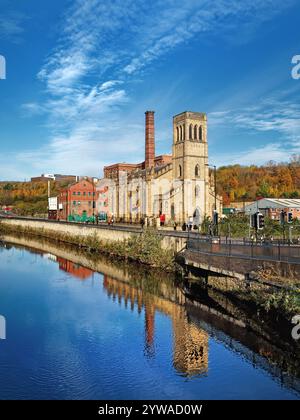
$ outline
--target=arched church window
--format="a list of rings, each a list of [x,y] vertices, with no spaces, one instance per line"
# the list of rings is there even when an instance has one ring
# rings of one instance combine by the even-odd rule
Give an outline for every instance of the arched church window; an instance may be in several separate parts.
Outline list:
[[[180,164],[178,168],[179,176],[180,177],[182,177],[182,168]]]
[[[183,136],[182,130],[182,126],[180,126],[180,140],[182,140]]]
[[[177,137],[177,143],[179,140],[179,129],[180,128],[176,127]]]
[[[198,127],[196,124],[194,127],[194,140],[197,140],[198,134]]]
[[[199,126],[199,139],[201,142],[203,138],[202,137],[203,135],[202,130],[202,126]]]
[[[198,164],[197,164],[195,168],[195,176],[198,177],[200,176],[200,168]]]
[[[192,139],[193,137],[193,128],[192,124],[190,124],[189,129],[189,139]]]
[[[185,140],[185,124],[183,124],[183,140]]]

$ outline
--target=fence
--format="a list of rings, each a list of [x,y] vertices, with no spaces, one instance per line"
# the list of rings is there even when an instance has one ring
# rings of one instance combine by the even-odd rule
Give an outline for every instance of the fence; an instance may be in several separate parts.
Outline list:
[[[224,256],[236,257],[250,259],[268,260],[292,263],[295,264],[300,264],[300,245],[297,245],[286,242],[279,241],[269,242],[260,241],[256,242],[247,240],[233,240],[225,238],[213,237],[202,237],[199,235],[191,235],[187,240],[186,248],[194,252]]]

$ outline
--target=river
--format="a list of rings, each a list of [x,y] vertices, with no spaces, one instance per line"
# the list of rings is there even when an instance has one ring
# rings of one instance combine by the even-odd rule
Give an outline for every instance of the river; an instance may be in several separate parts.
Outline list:
[[[87,254],[70,247],[59,247],[49,241],[39,241],[32,238],[16,238],[6,237],[0,247],[0,314],[6,319],[6,340],[0,340],[0,399],[300,399],[300,369],[299,344],[289,338],[290,333],[273,327],[248,313],[214,291],[199,292],[196,284],[180,283],[172,276],[101,257],[90,258]]]

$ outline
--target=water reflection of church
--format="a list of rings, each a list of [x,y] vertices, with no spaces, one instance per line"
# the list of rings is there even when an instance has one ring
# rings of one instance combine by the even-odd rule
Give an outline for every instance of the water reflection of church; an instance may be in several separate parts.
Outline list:
[[[176,370],[181,373],[189,376],[206,373],[208,369],[208,334],[193,323],[189,321],[184,305],[185,297],[183,293],[178,289],[176,289],[176,303],[168,296],[168,290],[162,290],[162,296],[158,296],[126,282],[121,281],[107,275],[104,275],[103,285],[109,297],[116,298],[121,305],[122,301],[127,309],[129,306],[132,311],[136,309],[140,314],[144,308],[145,320],[145,354],[149,357],[154,357],[155,353],[155,319],[156,311],[166,315],[171,319],[173,327],[173,363]],[[71,274],[73,276],[82,280],[86,280],[93,275],[93,270],[87,268],[61,257],[57,257],[57,261],[60,269]]]
[[[193,323],[189,322],[185,308],[179,304],[157,296],[153,295],[131,285],[117,280],[105,275],[103,284],[108,296],[118,300],[120,304],[123,302],[126,308],[135,309],[140,313],[144,307],[145,319],[145,352],[150,357],[154,356],[155,352],[155,316],[156,312],[160,312],[170,317],[173,325],[173,364],[177,371],[189,376],[206,373],[208,369],[208,334]],[[185,299],[182,294],[181,299]]]

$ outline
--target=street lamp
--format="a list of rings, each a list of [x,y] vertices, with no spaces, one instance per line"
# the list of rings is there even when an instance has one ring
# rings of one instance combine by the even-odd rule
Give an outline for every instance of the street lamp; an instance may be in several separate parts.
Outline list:
[[[214,212],[216,219],[217,217],[217,182],[216,177],[217,173],[217,169],[216,165],[211,165],[207,163],[206,162],[206,166],[209,167],[214,168]],[[218,223],[216,223],[216,232],[218,235]]]
[[[95,193],[95,181],[93,177],[93,199],[92,203],[93,209],[93,225],[95,222],[95,205],[96,203],[95,198],[96,200]]]

